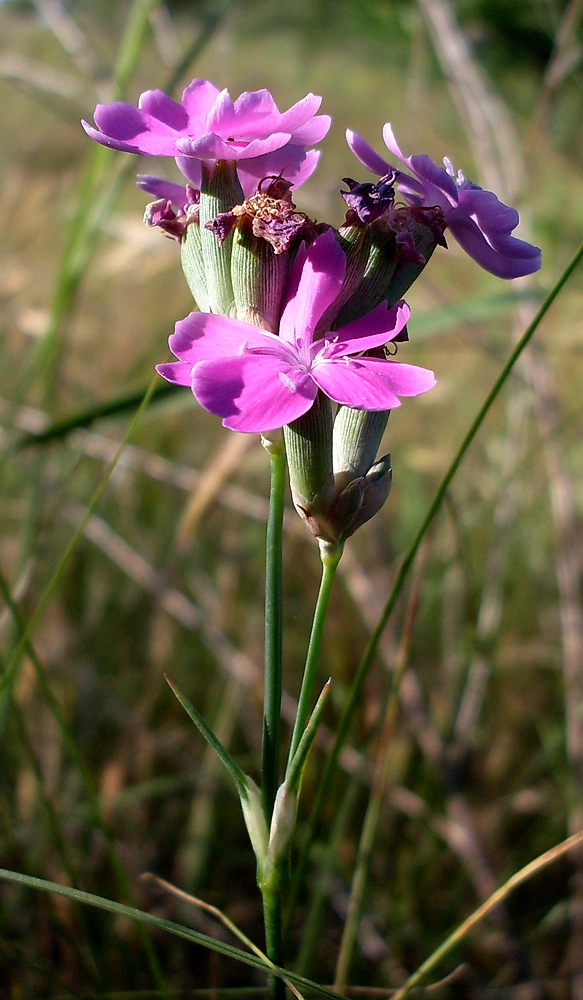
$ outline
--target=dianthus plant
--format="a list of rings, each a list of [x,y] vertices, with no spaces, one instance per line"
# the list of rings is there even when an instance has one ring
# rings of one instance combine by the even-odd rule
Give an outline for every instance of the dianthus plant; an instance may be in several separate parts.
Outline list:
[[[107,147],[139,155],[173,158],[182,176],[181,182],[140,174],[138,184],[157,199],[146,208],[145,221],[176,240],[196,309],[177,323],[168,345],[177,360],[157,366],[162,378],[191,390],[197,401],[233,431],[260,434],[272,464],[267,546],[263,755],[260,787],[239,769],[193,707],[176,692],[205,737],[218,752],[235,781],[257,863],[257,882],[262,893],[268,957],[282,967],[281,907],[302,774],[330,688],[329,682],[312,708],[312,694],[328,594],[346,539],[380,509],[389,494],[392,474],[390,455],[376,457],[391,409],[435,386],[433,372],[389,356],[386,345],[406,342],[410,310],[403,298],[449,232],[480,267],[506,280],[531,273],[540,267],[540,250],[512,235],[519,221],[516,211],[454,170],[448,158],[440,168],[427,155],[404,156],[388,122],[382,131],[389,159],[374,150],[357,132],[347,131],[347,141],[358,163],[377,177],[372,180],[343,179],[346,215],[339,228],[310,218],[294,205],[295,192],[315,171],[320,153],[312,148],[326,136],[331,118],[318,113],[322,98],[309,94],[282,113],[267,90],[244,93],[234,101],[207,80],[195,79],[177,103],[157,89],[142,94],[136,107],[119,101],[95,108],[95,127],[82,123],[89,136]],[[280,724],[282,681],[281,572],[283,504],[287,466],[294,506],[319,544],[323,572],[286,767],[280,772]],[[269,987],[273,997],[283,996],[283,980],[274,976]]]

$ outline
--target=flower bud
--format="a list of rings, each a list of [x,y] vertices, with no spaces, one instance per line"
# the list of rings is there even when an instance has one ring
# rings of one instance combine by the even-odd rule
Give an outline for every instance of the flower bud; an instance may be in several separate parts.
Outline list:
[[[368,251],[361,278],[352,295],[339,311],[334,324],[335,328],[340,328],[365,314],[377,306],[386,296],[386,290],[396,268],[399,249],[396,242],[394,231],[386,225],[385,220],[381,219],[371,224],[352,222],[351,228],[355,225],[359,225],[368,230]],[[347,226],[339,229],[341,237],[346,233]]]
[[[335,541],[334,531],[328,524],[329,513],[336,497],[333,475],[332,452],[332,413],[330,401],[320,390],[313,405],[302,417],[283,427],[292,496],[295,508],[315,537]]]

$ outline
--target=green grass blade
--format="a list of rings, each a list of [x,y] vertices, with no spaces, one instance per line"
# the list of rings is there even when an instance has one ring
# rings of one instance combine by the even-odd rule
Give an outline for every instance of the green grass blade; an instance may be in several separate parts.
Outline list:
[[[295,796],[299,795],[302,775],[315,739],[330,693],[332,683],[330,678],[323,687],[307,725],[302,735],[298,746],[290,762],[286,779],[290,790]]]
[[[435,516],[460,465],[492,406],[506,382],[516,362],[532,338],[553,303],[583,258],[583,243],[547,295],[536,314],[513,350],[473,421],[440,484],[421,524],[401,564],[392,589],[377,625],[371,636],[355,677],[337,728],[334,744],[328,756],[313,807],[303,847],[297,864],[292,887],[289,920],[291,921],[300,889],[303,884],[307,867],[310,847],[315,835],[315,831],[332,784],[338,759],[345,742],[354,713],[362,693],[364,683],[372,665],[380,639],[411,569],[420,546]]]
[[[63,420],[53,423],[45,430],[39,433],[32,433],[28,432],[16,443],[15,451],[26,449],[33,445],[42,445],[60,440],[73,431],[91,426],[97,420],[133,411],[140,405],[148,389],[144,389],[121,396],[107,403],[99,404],[78,412]],[[150,403],[161,402],[176,392],[177,387],[172,384],[162,384],[155,387],[150,396]]]
[[[31,889],[53,893],[80,903],[89,905],[103,910],[153,927],[201,946],[242,963],[289,980],[299,987],[328,1000],[339,1000],[339,994],[310,980],[282,968],[268,964],[258,956],[174,922],[109,899],[43,879],[0,868],[0,878]]]
[[[247,777],[230,756],[228,752],[207,725],[203,718],[175,684],[166,676],[166,680],[175,696],[207,742],[214,750],[235,782],[240,798],[247,800],[249,794]]]
[[[148,403],[155,384],[154,379],[149,390],[146,394],[125,435],[100,480],[87,506],[84,516],[61,557],[41,598],[16,646],[8,660],[0,680],[0,693],[8,687],[14,679],[21,656],[40,618],[65,570],[74,551],[82,536],[85,525],[102,496],[126,444],[130,439],[138,424],[142,414]]]

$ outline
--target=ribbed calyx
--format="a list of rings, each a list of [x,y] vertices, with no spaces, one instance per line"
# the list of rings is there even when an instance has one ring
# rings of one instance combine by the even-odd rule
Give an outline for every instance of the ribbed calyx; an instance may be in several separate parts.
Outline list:
[[[199,311],[204,312],[210,312],[209,298],[202,249],[201,234],[198,219],[186,226],[181,242],[181,262],[184,275]]]
[[[390,455],[373,462],[389,413],[365,413],[347,408],[340,408],[336,421],[340,418],[338,428],[333,424],[330,401],[320,392],[313,407],[303,416],[284,428],[284,434],[293,500],[296,509],[313,535],[318,539],[323,553],[338,549],[351,534],[378,511],[388,496],[391,484]]]
[[[346,407],[339,407],[334,424],[333,435],[333,465],[334,479],[337,490],[342,490],[352,481],[366,475],[373,466],[382,437],[388,421],[390,411],[361,411]]]
[[[295,508],[316,537],[332,537],[328,528],[328,514],[335,497],[332,461],[332,413],[330,401],[322,392],[318,392],[315,402],[308,412],[283,428],[292,495]]]
[[[410,222],[409,230],[413,238],[416,250],[424,260],[417,262],[412,262],[404,260],[400,260],[394,269],[384,295],[390,307],[402,299],[408,290],[424,269],[438,244],[434,233],[431,228],[421,223]]]
[[[277,333],[289,270],[289,251],[275,253],[272,245],[266,240],[255,235],[250,218],[242,218],[234,231],[231,264],[231,272],[236,318],[241,321],[255,325],[274,333]]]
[[[234,298],[231,276],[232,233],[220,242],[213,231],[207,229],[207,223],[211,222],[218,216],[228,212],[243,199],[243,194],[236,171],[236,161],[219,160],[213,167],[203,161],[199,211],[201,247],[208,294],[208,303],[209,311],[218,314],[231,315]]]
[[[386,291],[396,267],[398,250],[394,232],[381,220],[372,224],[356,223],[350,226],[343,227],[339,230],[341,237],[348,237],[357,227],[366,231],[366,241],[361,241],[366,253],[360,279],[350,296],[339,311],[334,322],[334,327],[339,328],[359,318],[377,306],[386,296]]]
[[[339,295],[323,314],[318,323],[315,336],[324,336],[331,330],[341,325],[337,321],[338,314],[342,314],[343,307],[354,297],[361,285],[371,252],[371,241],[369,227],[357,221],[354,225],[341,227],[337,235],[337,239],[346,257],[346,271]]]
[[[335,419],[333,435],[333,468],[335,485],[338,495],[337,508],[342,501],[345,506],[344,517],[337,511],[336,522],[343,521],[341,539],[345,539],[376,514],[387,499],[392,483],[392,472],[389,455],[375,459],[391,411],[363,411],[340,406]],[[427,226],[408,219],[408,230],[414,242],[414,249],[419,255],[419,262],[407,261],[400,253],[395,234],[382,218],[367,227],[370,239],[370,249],[362,280],[358,288],[340,312],[334,324],[337,328],[360,317],[384,300],[391,306],[400,301],[426,265],[437,244],[434,232]]]

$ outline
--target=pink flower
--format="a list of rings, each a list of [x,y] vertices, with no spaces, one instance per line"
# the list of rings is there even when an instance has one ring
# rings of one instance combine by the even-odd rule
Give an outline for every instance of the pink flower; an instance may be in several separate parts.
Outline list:
[[[140,96],[137,108],[125,102],[114,102],[96,107],[94,117],[97,129],[82,121],[83,128],[91,138],[109,147],[136,154],[175,157],[179,167],[193,185],[200,187],[200,161],[236,160],[245,195],[253,194],[260,177],[281,172],[297,186],[309,176],[316,166],[318,154],[314,151],[307,153],[305,147],[320,141],[330,129],[330,116],[316,114],[322,98],[311,93],[284,112],[280,112],[268,90],[243,93],[233,104],[226,89],[221,91],[208,81],[196,78],[185,90],[179,104],[159,90],[147,91]]]
[[[395,180],[401,194],[414,206],[435,206],[441,209],[447,226],[462,248],[483,268],[496,276],[509,279],[535,272],[541,267],[541,249],[510,235],[520,221],[516,210],[500,202],[494,193],[484,190],[466,179],[460,170],[456,176],[451,162],[444,157],[445,169],[437,166],[427,155],[405,156],[398,146],[390,124],[386,123],[383,129],[383,136],[386,146],[394,156],[407,166],[414,177],[397,169]],[[375,152],[359,134],[348,130],[346,134],[348,145],[362,164],[374,173],[383,176],[392,171],[391,165]]]
[[[346,258],[331,230],[318,237],[306,251],[303,246],[294,262],[278,336],[228,317],[194,312],[178,324],[168,344],[179,361],[157,366],[158,373],[173,383],[190,386],[197,400],[209,411],[223,418],[225,427],[244,432],[267,432],[292,422],[310,409],[319,389],[336,402],[360,410],[388,410],[400,406],[399,396],[416,396],[436,384],[432,371],[378,357],[363,356],[363,352],[380,347],[397,336],[409,318],[409,308],[403,301],[388,311],[385,303],[343,328],[314,339],[319,320],[336,299],[346,272]]]

